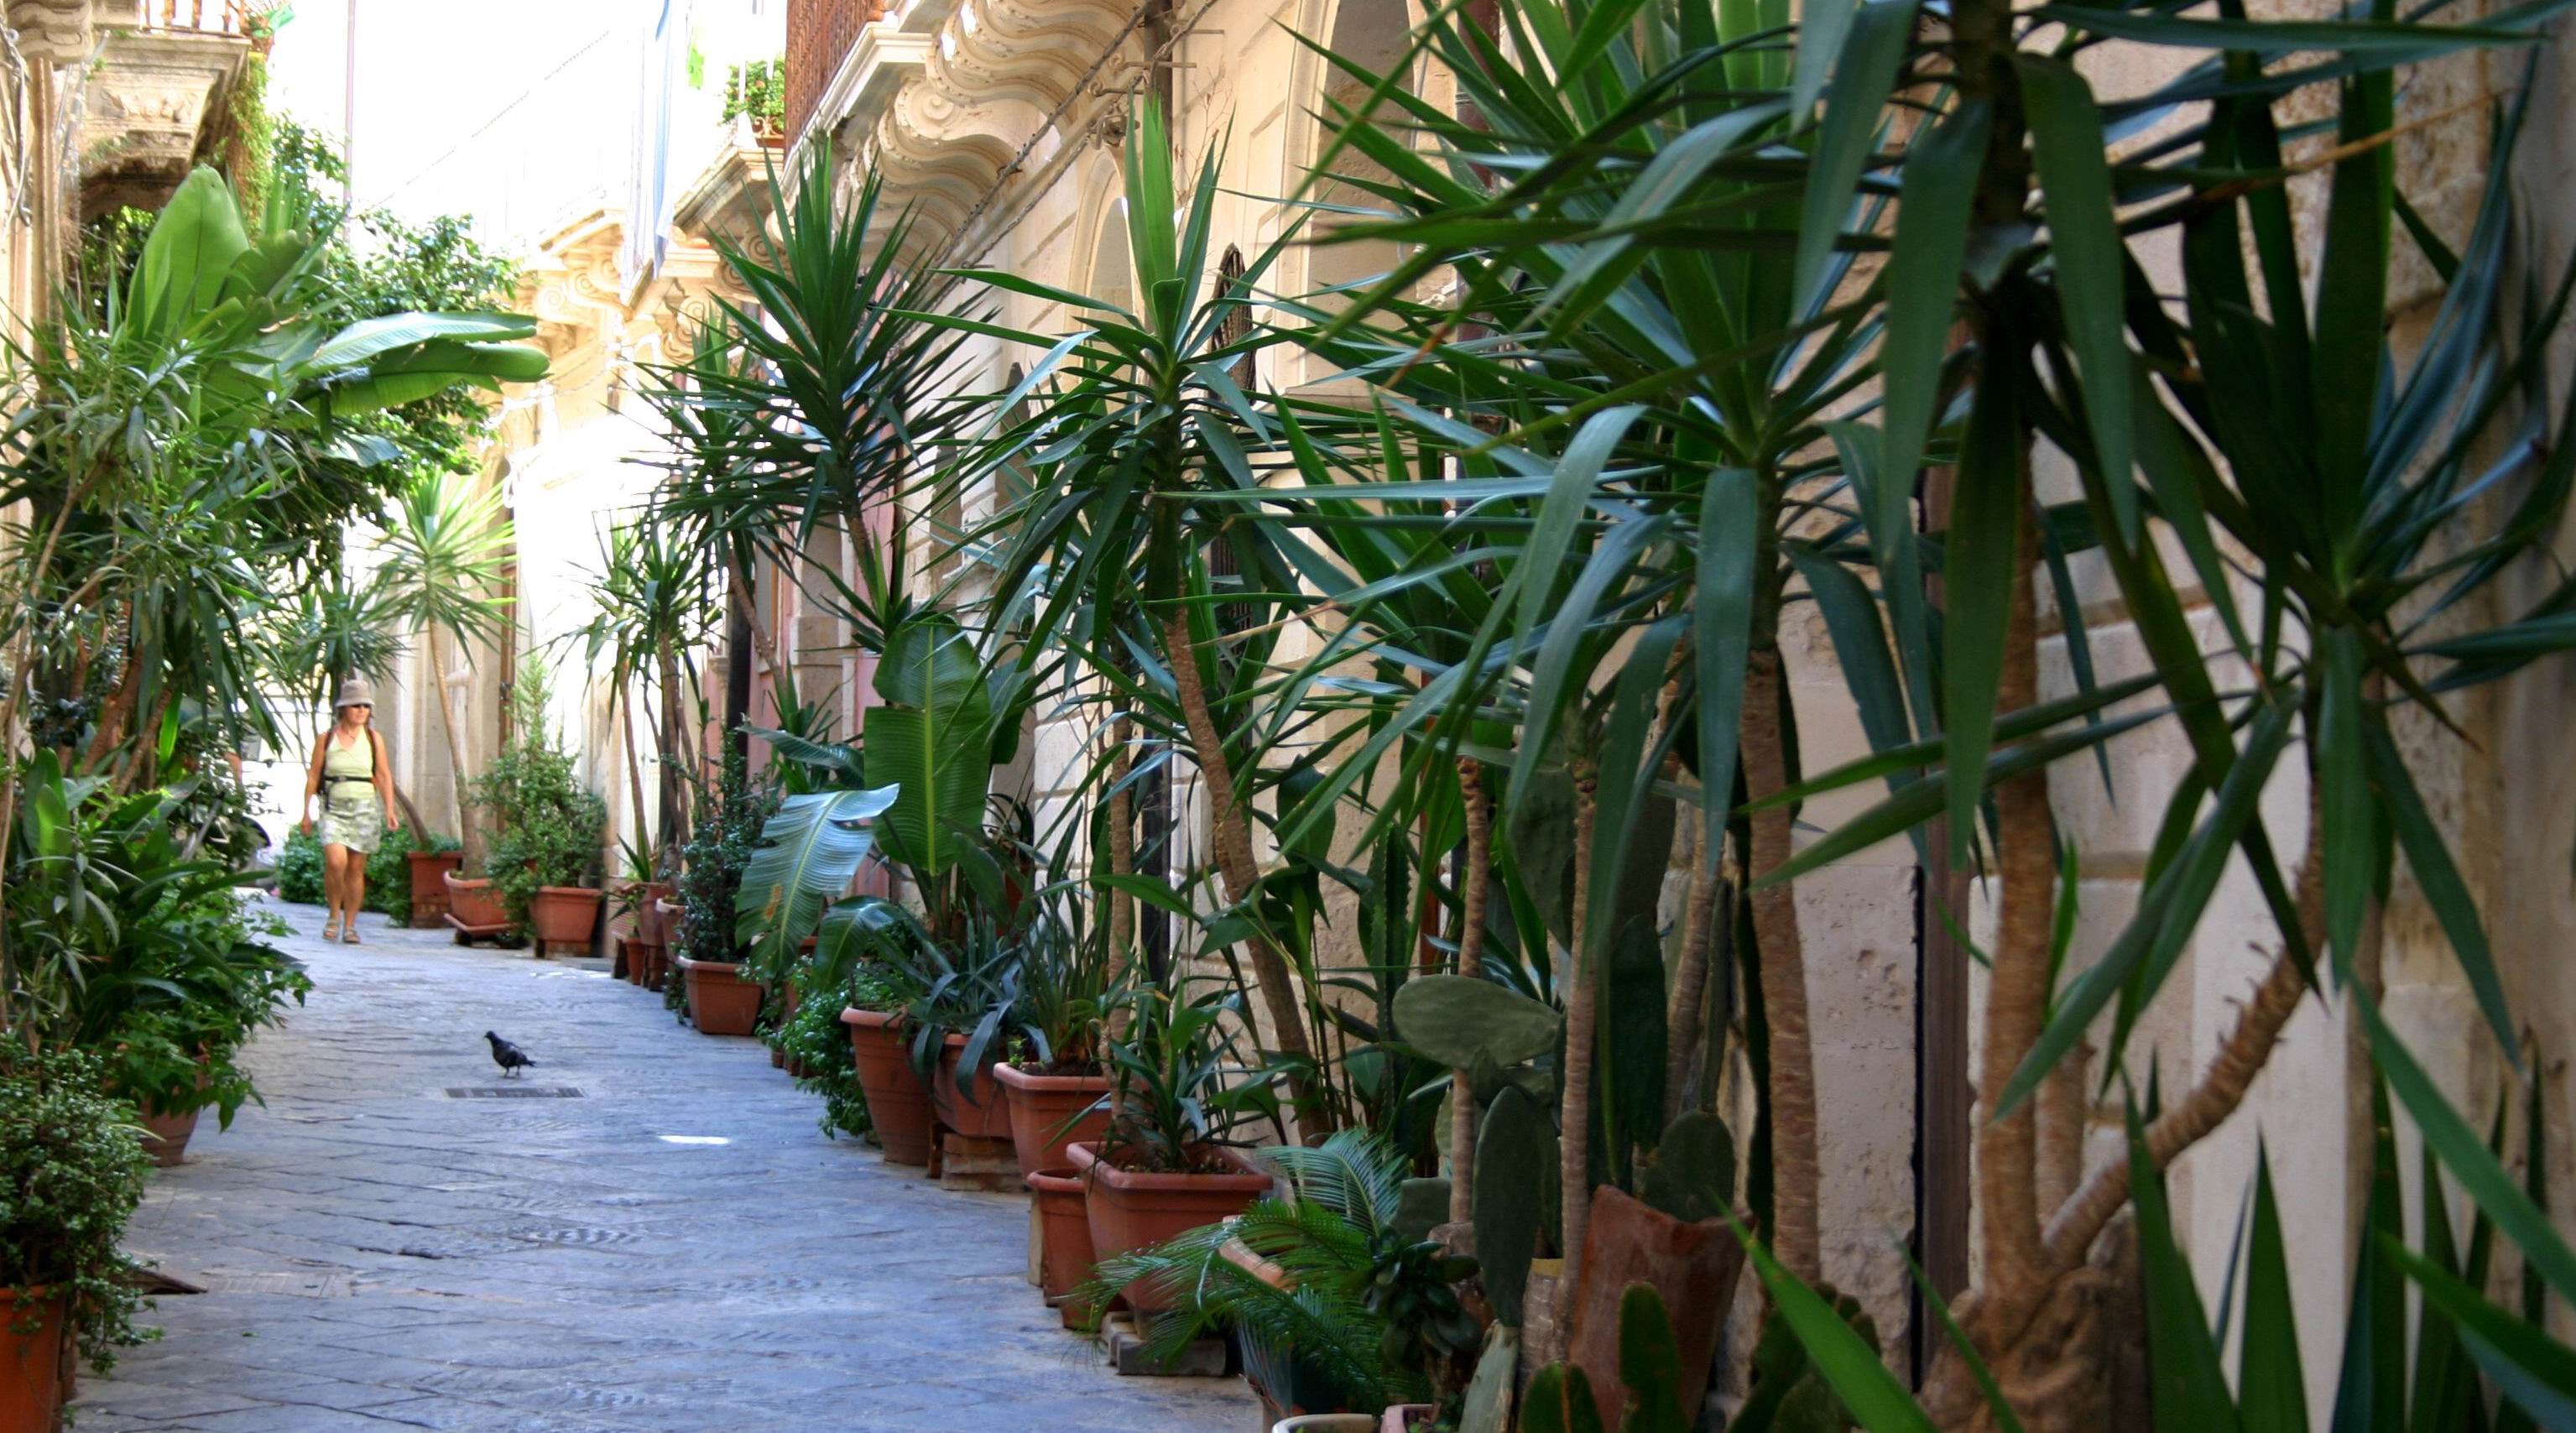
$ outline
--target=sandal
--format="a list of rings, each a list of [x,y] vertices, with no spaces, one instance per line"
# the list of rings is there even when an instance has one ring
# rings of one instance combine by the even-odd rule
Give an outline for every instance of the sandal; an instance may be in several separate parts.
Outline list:
[[[354,918],[345,925],[342,938],[343,943],[351,945],[362,944]]]
[[[340,922],[335,918],[325,922],[327,923],[320,939],[325,943],[335,943],[342,939]]]

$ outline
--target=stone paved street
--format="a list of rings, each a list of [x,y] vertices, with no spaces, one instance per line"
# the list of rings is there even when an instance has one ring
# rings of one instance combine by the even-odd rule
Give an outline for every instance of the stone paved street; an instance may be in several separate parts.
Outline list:
[[[318,908],[278,907],[306,936],[292,943],[319,986],[307,1007],[248,1053],[268,1106],[246,1108],[227,1133],[205,1119],[183,1168],[162,1172],[128,1239],[134,1249],[213,1291],[159,1300],[163,1341],[128,1352],[114,1380],[84,1379],[79,1432],[317,1433],[414,1427],[455,1433],[620,1430],[1093,1430],[1252,1433],[1257,1406],[1238,1381],[1118,1378],[1027,1285],[1025,1199],[947,1191],[815,1126],[816,1109],[750,1040],[704,1037],[671,1021],[656,997],[605,976],[602,963],[451,946],[441,934],[390,931],[368,916],[363,947],[320,946]],[[448,1088],[495,1085],[484,1030],[519,1041],[539,1063],[526,1083],[579,1088],[580,1099],[451,1098]]]

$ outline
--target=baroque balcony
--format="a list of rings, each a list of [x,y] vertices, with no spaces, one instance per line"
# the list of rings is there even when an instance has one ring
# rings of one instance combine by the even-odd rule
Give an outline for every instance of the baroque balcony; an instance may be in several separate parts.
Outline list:
[[[96,37],[99,59],[89,77],[79,110],[80,210],[86,218],[126,205],[157,209],[195,164],[213,156],[231,131],[230,98],[255,45],[265,47],[242,0],[90,0],[88,17]]]

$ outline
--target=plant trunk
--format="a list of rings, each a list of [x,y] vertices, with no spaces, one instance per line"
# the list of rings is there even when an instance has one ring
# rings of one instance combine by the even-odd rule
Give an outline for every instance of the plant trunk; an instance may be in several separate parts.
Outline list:
[[[1482,787],[1479,763],[1462,757],[1457,764],[1466,831],[1464,868],[1460,875],[1461,915],[1456,971],[1462,977],[1479,978],[1490,874],[1491,810]],[[1452,1103],[1450,1221],[1463,1224],[1471,1220],[1477,1108],[1470,1070],[1461,1067],[1453,1072]]]
[[[1701,1044],[1713,933],[1713,919],[1721,884],[1716,849],[1696,853],[1685,911],[1680,961],[1667,1018],[1667,1062],[1664,1118],[1668,1124],[1690,1107],[1689,1085],[1695,1066],[1692,1057]],[[1686,828],[1698,823],[1685,821]]]
[[[620,732],[630,788],[631,808],[639,850],[650,852],[652,846],[646,823],[647,804],[635,731],[638,704],[627,700],[628,694],[622,679],[617,683],[620,708]]]
[[[482,872],[484,849],[479,828],[471,816],[466,797],[466,769],[462,732],[455,709],[455,700],[447,678],[447,664],[439,627],[433,625],[429,631],[430,679],[437,696],[445,745],[450,761],[451,790],[465,869]]]
[[[1800,925],[1791,881],[1753,889],[1751,913],[1768,1038],[1768,1076],[1773,1175],[1773,1253],[1789,1272],[1811,1285],[1822,1279],[1818,1206],[1819,1164],[1814,1067]],[[1749,801],[1759,802],[1788,788],[1787,755],[1782,726],[1785,694],[1777,642],[1766,641],[1757,616],[1757,643],[1748,654],[1740,738],[1741,762]],[[1794,816],[1786,804],[1755,809],[1750,816],[1750,870],[1756,879],[1786,862],[1794,853]]]
[[[662,706],[661,735],[661,828],[664,834],[666,861],[675,856],[686,833],[682,769],[680,764],[681,740],[681,719],[678,658],[667,639],[656,652],[660,670]]]
[[[1260,878],[1247,821],[1237,805],[1231,770],[1199,670],[1199,651],[1185,612],[1176,612],[1163,621],[1167,653],[1194,756],[1210,801],[1214,852],[1228,903],[1249,900]],[[1312,1079],[1313,1053],[1295,979],[1286,955],[1266,931],[1257,930],[1248,943],[1262,1000],[1273,1024],[1277,1051],[1299,1066],[1290,1078],[1303,1139],[1311,1143],[1331,1132],[1339,1122]]]
[[[1123,715],[1113,722],[1111,738],[1113,745],[1110,769],[1111,794],[1108,800],[1108,858],[1111,876],[1124,877],[1134,874],[1135,840],[1132,791],[1127,788],[1133,771],[1133,723]],[[1109,897],[1109,949],[1108,970],[1113,979],[1122,974],[1130,962],[1136,927],[1135,899],[1130,893],[1113,889]]]
[[[2038,1122],[2035,1102],[2026,1100],[2006,1117],[1996,1118],[2004,1093],[2041,1033],[2049,997],[2052,909],[2057,863],[2045,768],[2015,777],[1996,786],[1997,859],[2002,885],[1999,927],[1992,959],[1980,1079],[1976,1201],[1986,1270],[1986,1299],[2000,1310],[2019,1310],[2036,1297],[2052,1272],[2042,1265],[2038,1196]],[[2033,581],[2038,563],[2034,513],[2024,512],[2017,551],[1996,705],[1999,712],[2024,709],[2037,703],[2037,638]]]
[[[1565,1051],[1559,1119],[1562,1272],[1556,1289],[1550,1360],[1562,1359],[1568,1346],[1579,1290],[1584,1241],[1590,1213],[1589,1144],[1591,1093],[1597,1038],[1597,960],[1586,960],[1590,873],[1597,815],[1597,772],[1588,758],[1578,758],[1571,766],[1575,795],[1574,868],[1568,942],[1562,963],[1566,1011]]]

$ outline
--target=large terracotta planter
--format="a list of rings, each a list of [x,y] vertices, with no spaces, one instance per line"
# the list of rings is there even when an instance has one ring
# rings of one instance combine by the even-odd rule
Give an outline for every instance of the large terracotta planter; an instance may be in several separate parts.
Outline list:
[[[669,894],[666,890],[638,910],[638,914],[643,934],[653,943],[667,945],[677,932],[682,908],[669,899]]]
[[[184,1163],[184,1152],[202,1113],[202,1107],[173,1115],[144,1112],[140,1114],[139,1121],[147,1132],[143,1142],[146,1152],[151,1154],[157,1167],[174,1167]]]
[[[411,906],[411,926],[415,928],[434,928],[442,924],[450,903],[444,876],[461,868],[462,851],[434,852],[413,851],[407,853]]]
[[[1187,1231],[1215,1223],[1239,1213],[1273,1188],[1270,1175],[1246,1169],[1229,1155],[1237,1173],[1154,1174],[1126,1171],[1101,1156],[1096,1142],[1076,1142],[1068,1148],[1070,1163],[1083,1176],[1086,1210],[1095,1256],[1105,1258],[1153,1246]],[[1127,1302],[1141,1314],[1157,1313],[1169,1305],[1157,1291],[1140,1282],[1122,1291]]]
[[[757,983],[741,977],[739,965],[680,957],[675,960],[686,981],[687,1000],[691,1023],[704,1035],[750,1036],[756,1025],[762,1001],[762,989]]]
[[[1095,1258],[1087,1213],[1083,1179],[1068,1165],[1030,1172],[1026,1177],[1041,1226],[1042,1257],[1039,1283],[1049,1298],[1060,1300],[1058,1308],[1063,1326],[1076,1329],[1089,1321],[1090,1305],[1070,1295],[1091,1277]]]
[[[584,887],[541,886],[530,902],[529,921],[541,955],[559,947],[573,947],[579,954],[590,951],[605,893]]]
[[[925,1166],[929,1163],[932,1116],[928,1089],[912,1068],[897,1014],[845,1008],[839,1019],[849,1029],[854,1062],[872,1122],[888,1163]]]
[[[448,895],[448,917],[450,923],[467,929],[506,928],[509,922],[506,908],[489,878],[464,878],[451,869],[441,876]]]
[[[993,1068],[993,1076],[1006,1090],[1011,1135],[1023,1176],[1069,1164],[1068,1147],[1075,1142],[1098,1142],[1108,1131],[1111,1113],[1100,1102],[1111,1086],[1103,1076],[1058,1076],[1027,1073],[1005,1063]]]
[[[932,1106],[939,1124],[961,1135],[981,1139],[1013,1139],[1005,1090],[988,1076],[976,1079],[974,1093],[970,1098],[961,1080],[961,1060],[966,1041],[963,1035],[949,1035],[946,1039],[931,1087]]]
[[[64,1320],[60,1300],[41,1289],[15,1292],[0,1289],[0,1433],[51,1433],[64,1392],[62,1382]],[[35,1321],[32,1332],[18,1332],[17,1324],[31,1312]]]
[[[1744,1260],[1744,1247],[1721,1218],[1685,1223],[1609,1185],[1596,1190],[1587,1224],[1567,1352],[1568,1361],[1586,1372],[1604,1420],[1615,1420],[1628,1404],[1619,1364],[1618,1306],[1629,1284],[1643,1282],[1657,1289],[1671,1318],[1683,1375],[1679,1391],[1682,1408],[1698,1408]]]

